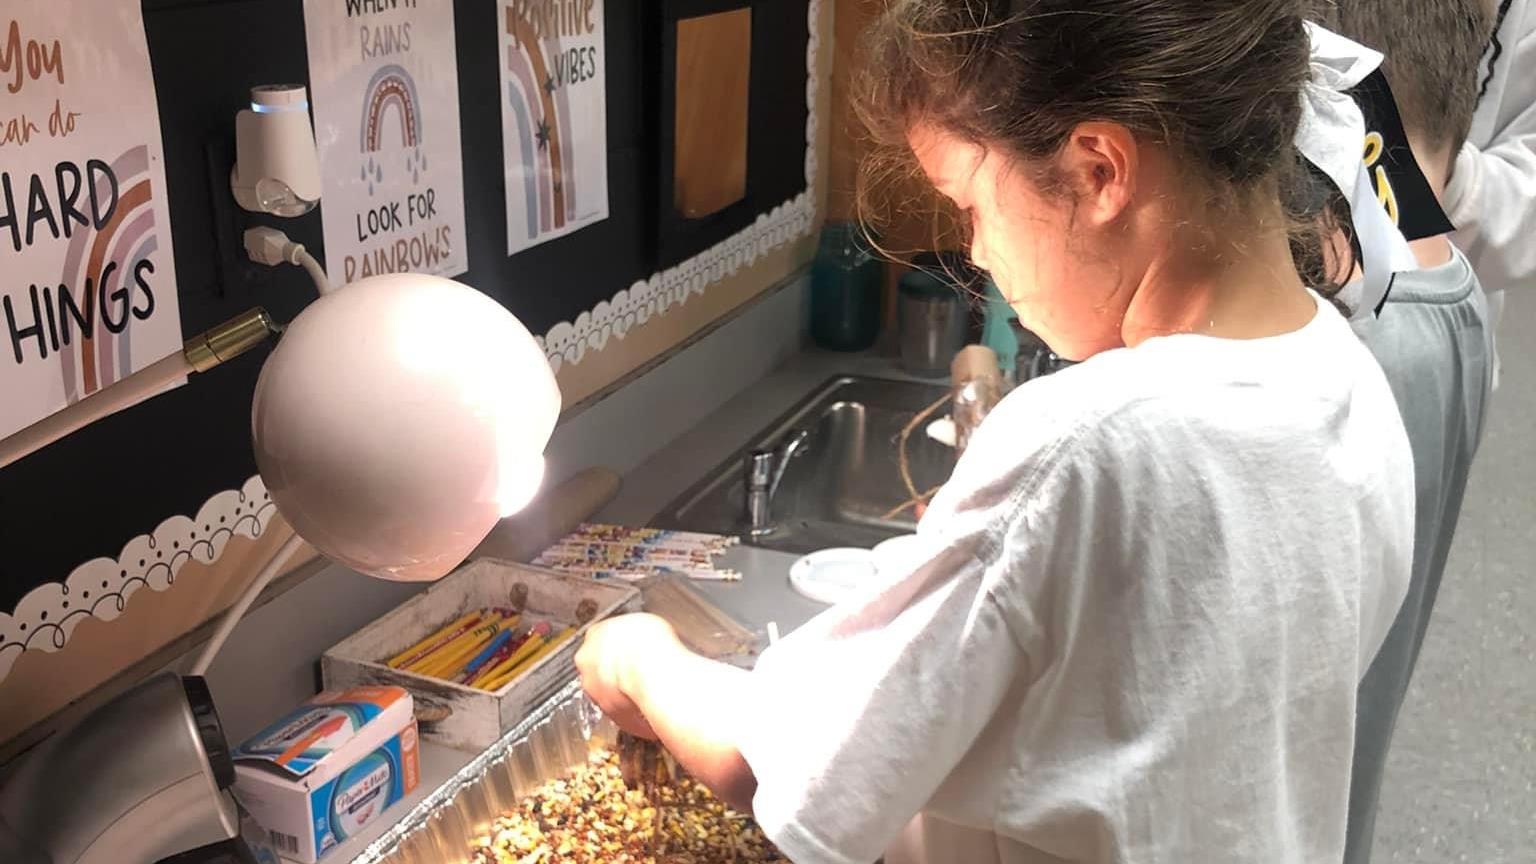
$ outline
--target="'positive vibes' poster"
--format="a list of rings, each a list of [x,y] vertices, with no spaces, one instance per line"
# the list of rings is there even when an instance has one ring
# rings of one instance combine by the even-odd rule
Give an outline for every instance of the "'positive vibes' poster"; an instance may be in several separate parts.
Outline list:
[[[604,0],[497,0],[497,27],[500,39],[501,104],[507,204],[508,254],[513,254],[603,220],[608,217],[606,97],[604,54]]]

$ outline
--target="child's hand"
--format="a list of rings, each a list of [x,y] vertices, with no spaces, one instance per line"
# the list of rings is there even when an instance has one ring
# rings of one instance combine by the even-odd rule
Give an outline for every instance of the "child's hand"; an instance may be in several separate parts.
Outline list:
[[[657,737],[633,698],[637,677],[643,674],[648,660],[682,647],[673,628],[665,619],[649,614],[631,614],[607,620],[591,626],[576,656],[576,665],[586,692],[604,713],[626,732],[651,739]]]

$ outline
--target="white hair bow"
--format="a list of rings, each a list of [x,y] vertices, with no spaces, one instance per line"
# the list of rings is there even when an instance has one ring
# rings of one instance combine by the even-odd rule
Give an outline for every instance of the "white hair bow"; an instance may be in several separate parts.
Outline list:
[[[1419,269],[1417,262],[1406,240],[1376,196],[1363,156],[1367,130],[1361,109],[1347,91],[1356,86],[1380,66],[1383,55],[1316,24],[1306,22],[1311,45],[1311,79],[1303,88],[1303,111],[1295,142],[1303,156],[1326,174],[1347,200],[1362,254],[1363,279],[1346,286],[1340,297],[1352,311],[1352,321],[1372,317],[1389,290],[1392,274]]]

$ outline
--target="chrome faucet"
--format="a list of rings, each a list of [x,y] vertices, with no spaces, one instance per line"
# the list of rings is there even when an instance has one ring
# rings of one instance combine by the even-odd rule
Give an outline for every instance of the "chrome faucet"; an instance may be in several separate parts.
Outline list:
[[[744,480],[749,537],[760,537],[771,533],[774,529],[771,512],[773,499],[791,460],[801,449],[809,435],[808,430],[802,429],[789,435],[775,448],[761,448],[753,450],[746,458],[744,466]]]

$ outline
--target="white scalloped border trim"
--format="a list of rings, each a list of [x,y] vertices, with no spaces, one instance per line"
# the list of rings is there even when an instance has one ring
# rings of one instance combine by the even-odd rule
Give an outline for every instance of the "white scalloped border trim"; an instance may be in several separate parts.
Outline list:
[[[11,615],[0,612],[0,682],[4,682],[17,659],[26,651],[56,652],[64,648],[78,623],[90,616],[109,622],[121,615],[129,598],[145,587],[160,593],[173,585],[182,566],[192,559],[204,564],[216,562],[233,536],[260,538],[277,512],[259,476],[253,476],[238,490],[221,491],[203,504],[195,518],[172,516],[150,533],[129,540],[116,560],[101,557],[79,565],[63,582],[42,584],[23,597]],[[564,363],[579,364],[588,354],[605,350],[611,338],[623,339],[630,329],[679,306],[775,250],[813,232],[816,208],[812,195],[819,166],[816,154],[819,32],[822,0],[809,0],[808,11],[805,154],[806,190],[758,217],[751,226],[672,268],[639,281],[569,322],[558,323],[538,339],[556,372]]]
[[[578,365],[590,354],[603,351],[612,339],[622,340],[630,330],[683,304],[780,247],[810,234],[815,226],[816,206],[813,198],[818,170],[816,147],[817,130],[818,62],[820,47],[819,24],[823,0],[810,0],[808,7],[807,77],[806,84],[807,116],[804,163],[806,190],[758,217],[752,225],[674,267],[637,282],[568,322],[554,324],[538,341],[556,372],[565,364]]]
[[[189,560],[207,564],[217,560],[233,537],[258,538],[266,529],[277,510],[259,476],[253,476],[238,490],[229,490],[216,494],[201,507],[195,519],[176,515],[162,522],[152,533],[138,536],[127,542],[117,559],[97,558],[78,565],[64,581],[38,586],[23,597],[12,614],[0,613],[0,681],[4,681],[19,656],[26,651],[56,652],[64,648],[76,626],[88,616],[108,621],[119,617],[131,596],[146,588],[159,592],[174,586],[178,572]]]

